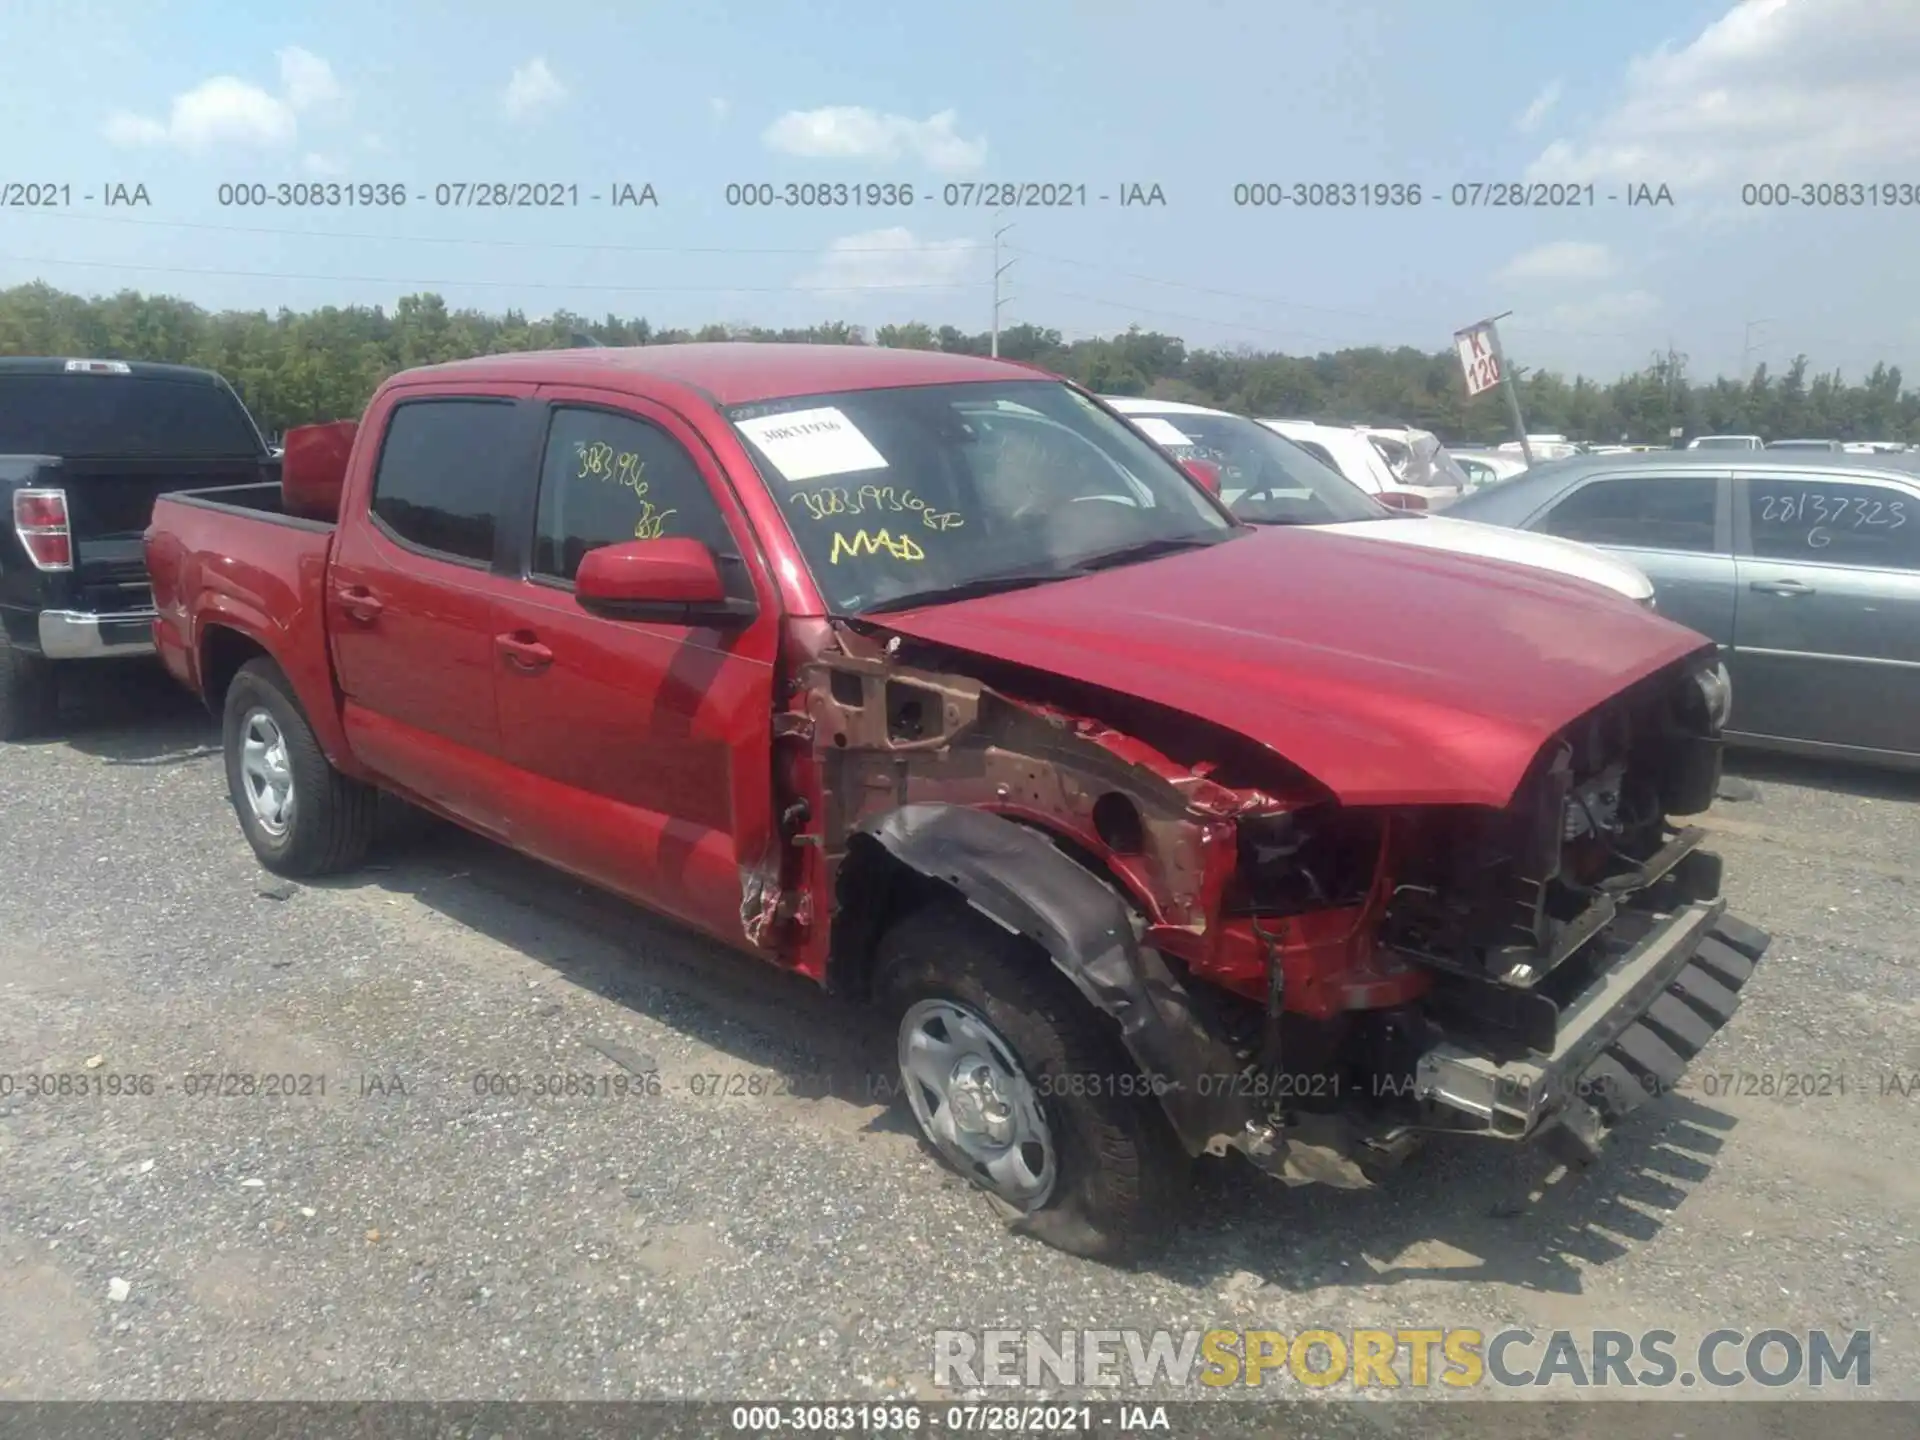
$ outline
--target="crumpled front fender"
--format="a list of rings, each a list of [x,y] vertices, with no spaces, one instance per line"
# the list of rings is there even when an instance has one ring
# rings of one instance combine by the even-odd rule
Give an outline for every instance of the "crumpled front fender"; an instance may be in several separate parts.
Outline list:
[[[858,827],[903,865],[956,891],[978,912],[1039,946],[1088,1001],[1116,1021],[1128,1052],[1156,1090],[1170,1122],[1189,1153],[1218,1152],[1260,1128],[1254,1104],[1226,1079],[1244,1068],[1229,1047],[1202,1022],[1187,991],[1158,952],[1140,944],[1135,914],[1112,886],[1075,861],[1040,831],[980,809],[918,802],[889,811]]]

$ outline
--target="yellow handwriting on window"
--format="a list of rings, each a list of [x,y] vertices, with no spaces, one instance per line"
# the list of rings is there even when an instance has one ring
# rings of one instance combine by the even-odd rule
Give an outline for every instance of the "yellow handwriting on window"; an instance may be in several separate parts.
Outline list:
[[[794,497],[795,503],[801,504],[813,519],[822,520],[842,515],[858,515],[881,511],[916,513],[927,528],[943,531],[959,527],[963,522],[958,513],[937,511],[910,489],[878,485],[866,485],[853,492],[841,487],[825,487],[817,490],[800,492]]]
[[[855,557],[877,555],[884,551],[897,560],[916,562],[925,559],[925,553],[910,535],[905,534],[895,537],[885,529],[873,532],[862,530],[849,537],[840,531],[834,534],[829,558],[831,564],[839,564],[842,556]]]
[[[597,479],[633,490],[637,496],[645,496],[650,488],[644,477],[646,463],[636,452],[618,452],[603,442],[578,442],[575,447],[580,464],[575,479]]]
[[[658,510],[649,502],[643,502],[643,512],[634,529],[634,538],[639,539],[658,539],[664,537],[667,519],[677,510]]]

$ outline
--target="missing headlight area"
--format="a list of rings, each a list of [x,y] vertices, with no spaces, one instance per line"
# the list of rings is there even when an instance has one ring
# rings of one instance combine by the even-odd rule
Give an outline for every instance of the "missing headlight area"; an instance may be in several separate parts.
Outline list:
[[[1558,1010],[1661,914],[1719,892],[1719,861],[1697,849],[1705,832],[1672,824],[1670,818],[1706,808],[1719,774],[1719,742],[1712,723],[1711,668],[1692,665],[1659,674],[1569,725],[1542,752],[1507,808],[1437,807],[1395,813],[1391,894],[1382,917],[1381,942],[1430,966],[1441,976],[1433,1001],[1491,1038],[1502,1032],[1533,1046],[1551,1036]]]

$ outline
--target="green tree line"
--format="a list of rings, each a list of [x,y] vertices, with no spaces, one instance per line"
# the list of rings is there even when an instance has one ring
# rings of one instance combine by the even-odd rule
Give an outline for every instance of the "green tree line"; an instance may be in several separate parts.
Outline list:
[[[37,283],[0,291],[0,354],[79,356],[171,362],[212,368],[229,378],[267,431],[355,415],[383,378],[404,368],[483,354],[594,343],[618,346],[721,340],[870,344],[987,355],[991,336],[916,323],[867,329],[842,322],[787,329],[710,325],[697,330],[657,329],[644,319],[590,319],[564,311],[543,319],[449,308],[438,294],[405,296],[393,307],[326,307],[309,312],[209,311],[181,299],[130,291],[90,299]],[[1134,328],[1118,336],[1067,341],[1057,330],[1022,323],[1000,333],[1000,355],[1039,364],[1102,392],[1186,400],[1262,416],[1413,425],[1434,431],[1452,444],[1489,443],[1512,438],[1504,399],[1495,393],[1469,399],[1452,349],[1354,348],[1308,357],[1245,348],[1192,350],[1178,337]],[[1761,436],[1920,441],[1920,392],[1904,390],[1900,369],[1882,363],[1853,383],[1837,372],[1814,374],[1804,354],[1777,375],[1761,364],[1748,378],[1695,382],[1681,357],[1665,353],[1637,372],[1608,381],[1538,371],[1524,375],[1519,386],[1529,429],[1597,443],[1665,443],[1673,426],[1687,433],[1755,433]]]

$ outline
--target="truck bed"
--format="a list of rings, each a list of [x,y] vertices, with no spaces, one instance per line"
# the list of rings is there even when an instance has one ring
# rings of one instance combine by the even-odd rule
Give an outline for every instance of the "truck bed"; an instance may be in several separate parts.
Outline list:
[[[285,510],[283,486],[273,481],[168,492],[160,499],[215,511],[237,514],[252,519],[268,519],[278,523],[330,533],[335,527],[335,522],[288,514]]]
[[[279,484],[258,483],[170,493],[159,497],[145,539],[145,558],[152,582],[157,617],[154,624],[155,646],[170,672],[216,707],[226,678],[218,673],[223,630],[251,641],[275,656],[307,704],[331,709],[333,692],[323,610],[327,565],[335,523],[285,514]]]

